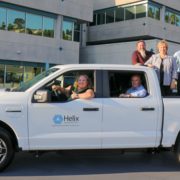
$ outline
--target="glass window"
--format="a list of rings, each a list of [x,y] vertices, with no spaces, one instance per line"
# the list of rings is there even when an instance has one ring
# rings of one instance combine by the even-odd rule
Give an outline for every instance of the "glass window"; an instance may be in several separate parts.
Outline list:
[[[150,5],[148,5],[148,17],[154,18],[155,14],[154,16],[154,7]]]
[[[176,26],[180,27],[180,15],[176,15]]]
[[[173,25],[180,26],[180,15],[177,13],[169,11],[166,11],[165,14],[165,22],[169,23]]]
[[[176,15],[175,14],[170,12],[169,15],[169,23],[175,25],[176,23]]]
[[[36,67],[28,66],[24,66],[24,77],[23,81],[26,82],[31,80],[36,76],[41,73],[41,67]]]
[[[142,5],[137,5],[136,8],[136,18],[139,18],[146,17],[146,4],[140,4]]]
[[[26,91],[26,90],[34,85],[44,78],[57,71],[58,70],[60,69],[57,68],[52,68],[46,71],[44,71],[40,74],[39,74],[32,79],[28,81],[22,83],[14,90],[17,91]]]
[[[168,23],[169,23],[169,12],[167,10],[165,13],[165,22]]]
[[[79,42],[80,42],[80,32],[76,31],[74,31],[74,41]]]
[[[7,65],[6,66],[6,78],[5,87],[8,88],[13,88],[19,86],[20,82],[24,81],[23,80],[23,76],[24,68],[23,66]]]
[[[109,87],[110,97],[117,97],[119,98],[121,94],[126,94],[128,89],[132,88],[131,81],[132,76],[137,75],[140,77],[142,84],[146,90],[148,90],[147,87],[146,78],[144,72],[139,72],[131,71],[133,72],[117,71],[109,71],[108,75],[109,79]],[[143,97],[142,95],[141,97]]]
[[[0,28],[1,30],[5,30],[6,28],[6,9],[4,8],[0,8]]]
[[[35,35],[42,36],[42,16],[31,14],[27,13],[26,16],[26,32],[27,34],[31,34]]]
[[[4,76],[5,66],[1,64],[0,65],[0,88],[3,88],[4,86]]]
[[[96,25],[96,14],[94,14],[93,17],[93,22],[90,23],[90,26],[92,26]]]
[[[31,80],[35,76],[41,73],[43,68],[44,64],[33,63],[23,62],[18,61],[16,62],[6,60],[7,64],[0,64],[0,88],[13,88],[13,89],[22,84],[22,82]],[[30,65],[31,63],[32,65],[32,66]],[[35,67],[36,66],[38,67]]]
[[[46,17],[43,17],[43,36],[48,37],[54,37],[54,19]]]
[[[12,31],[20,33],[24,33],[25,31],[25,13],[23,12],[12,10],[8,9],[7,11],[8,31]]]
[[[58,92],[51,91],[50,93],[51,99],[50,97],[51,102],[62,102],[72,100],[70,97],[71,97],[71,94],[72,90],[76,92],[77,91],[78,83],[78,77],[81,75],[87,75],[89,80],[88,79],[88,84],[87,88],[93,89],[94,85],[94,71],[92,70],[79,70],[77,71],[69,71],[62,74],[56,78],[52,80],[51,80],[46,84],[42,87],[40,88],[41,90],[46,89],[46,90],[55,85],[62,87],[62,89],[66,88],[66,91]],[[81,92],[85,89],[83,88]],[[35,78],[36,80],[36,77]],[[79,91],[80,93],[80,90]]]
[[[64,40],[68,40],[72,41],[73,37],[73,30],[74,22],[69,20],[70,21],[64,20],[63,23],[63,38]]]
[[[30,80],[34,78],[35,74],[35,68],[30,66],[25,66],[24,69],[24,77],[23,81],[25,82]]]
[[[135,17],[135,7],[133,6],[129,7],[126,7],[125,10],[125,20],[128,20],[136,18]]]
[[[160,8],[154,6],[149,4],[148,7],[148,17],[154,18],[155,19],[160,20]]]
[[[74,25],[74,41],[79,42],[80,42],[80,27],[81,27],[79,23],[75,22]]]
[[[124,21],[124,8],[120,7],[117,7],[115,10],[115,20],[116,22],[120,21]]]
[[[114,12],[114,8],[110,9],[107,9],[106,12],[106,23],[110,23],[114,22],[114,17],[115,13]]]
[[[155,7],[155,19],[160,20],[160,8]]]
[[[80,23],[76,22],[74,24],[74,30],[76,31],[80,31]]]
[[[105,12],[100,12],[98,13],[97,14],[97,25],[105,24]]]
[[[170,12],[167,11],[165,15],[165,21],[168,23],[175,25],[176,23],[176,15],[174,13]]]
[[[73,41],[80,42],[80,36],[81,28],[81,24],[72,20],[64,20],[63,23],[63,38],[64,40],[68,40]]]

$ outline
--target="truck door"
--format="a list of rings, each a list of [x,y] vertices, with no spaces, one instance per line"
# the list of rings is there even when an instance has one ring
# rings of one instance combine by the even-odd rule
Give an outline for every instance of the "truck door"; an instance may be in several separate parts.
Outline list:
[[[159,105],[155,97],[151,95],[147,82],[147,78],[145,73],[141,72],[121,71],[105,71],[104,74],[104,83],[103,113],[103,120],[102,135],[103,139],[102,144],[103,148],[131,148],[152,147],[156,146],[157,131],[159,132],[159,137],[161,132],[157,130],[157,126],[158,120],[162,121],[159,115],[161,105]],[[147,96],[143,98],[120,98],[119,95],[126,92],[131,85],[131,76],[136,73],[138,73],[141,75],[143,83],[148,92]]]
[[[28,114],[29,130],[29,139],[30,149],[70,149],[101,148],[101,140],[100,136],[101,132],[102,114],[102,100],[98,98],[94,98],[86,100],[85,99],[67,100],[68,101],[63,100],[62,103],[59,98],[55,102],[55,97],[51,97],[51,101],[44,103],[29,101],[29,110]],[[77,71],[73,72],[68,72],[57,77],[53,82],[50,82],[45,86],[40,89],[51,89],[49,88],[54,82],[58,82],[62,86],[69,86],[78,74],[86,73],[91,79],[94,83],[97,79],[94,77],[95,71],[88,71],[86,72]],[[93,88],[95,88],[93,83]]]

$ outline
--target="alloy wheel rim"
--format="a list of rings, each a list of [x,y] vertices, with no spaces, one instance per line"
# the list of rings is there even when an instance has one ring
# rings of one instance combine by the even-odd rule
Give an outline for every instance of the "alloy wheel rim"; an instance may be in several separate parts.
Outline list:
[[[7,146],[3,139],[0,138],[0,164],[3,162],[6,157],[7,153]]]

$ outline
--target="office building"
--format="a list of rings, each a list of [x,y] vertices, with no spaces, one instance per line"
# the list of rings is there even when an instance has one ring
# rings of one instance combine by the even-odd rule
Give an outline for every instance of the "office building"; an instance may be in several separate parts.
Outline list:
[[[21,82],[30,80],[45,69],[57,64],[88,63],[106,63],[131,64],[131,55],[135,48],[136,42],[141,39],[146,40],[147,49],[156,52],[156,45],[159,39],[166,39],[169,43],[169,54],[173,54],[180,49],[180,5],[179,0],[144,0],[33,0],[29,1],[23,0],[0,0],[0,88],[15,87]]]
[[[83,30],[83,24],[92,21],[93,11],[93,1],[75,0],[29,0],[31,1],[23,0],[1,0],[0,3],[0,88],[4,87],[8,88],[17,86],[20,82],[29,80],[39,73],[43,70],[57,64],[62,64],[79,63],[79,51],[84,31]]]
[[[146,41],[147,49],[156,52],[156,46],[157,42],[161,39],[166,39],[169,43],[169,54],[173,54],[180,49],[180,4],[179,0],[134,0],[94,0],[94,9],[93,22],[88,25],[87,30],[87,46],[82,47],[81,52],[81,63],[110,63],[127,64],[131,64],[131,56],[136,47],[136,42],[142,39]]]

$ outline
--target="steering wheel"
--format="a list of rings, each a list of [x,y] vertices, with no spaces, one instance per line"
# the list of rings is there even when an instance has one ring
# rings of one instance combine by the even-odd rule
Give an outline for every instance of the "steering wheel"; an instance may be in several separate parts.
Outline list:
[[[52,90],[53,94],[57,97],[58,97],[60,93],[56,90]]]
[[[51,93],[52,91],[51,96],[52,101],[57,102],[63,102],[68,100],[68,98],[65,94],[60,92],[61,91],[53,90],[52,89]]]

